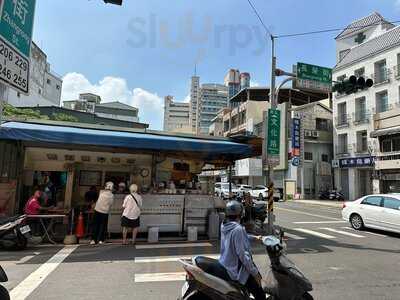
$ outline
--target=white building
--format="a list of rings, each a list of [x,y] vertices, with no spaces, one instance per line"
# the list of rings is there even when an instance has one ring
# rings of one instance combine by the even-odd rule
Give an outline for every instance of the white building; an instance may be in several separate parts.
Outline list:
[[[400,144],[393,140],[394,136],[398,135],[399,131],[390,131],[390,138],[386,130],[400,125],[400,121],[394,117],[400,113],[399,107],[400,91],[399,71],[400,59],[400,27],[387,22],[379,13],[374,13],[352,23],[336,37],[336,50],[337,64],[334,69],[333,79],[339,81],[352,75],[363,76],[374,80],[374,86],[349,95],[335,93],[333,111],[335,119],[334,139],[335,149],[335,182],[338,188],[342,190],[346,198],[351,200],[372,192],[393,190],[390,184],[385,183],[386,179],[397,181],[396,175],[386,177],[382,174],[388,170],[392,174],[400,174],[400,169],[392,163],[382,165],[381,161],[394,159],[393,153],[400,150]],[[378,158],[374,168],[373,160],[374,156]]]
[[[101,96],[90,93],[83,93],[78,95],[80,99],[63,101],[63,107],[70,109],[84,112],[93,113],[100,117],[116,119],[124,121],[135,122],[139,122],[138,112],[139,112],[138,108],[117,101],[101,103]]]
[[[191,78],[190,99],[189,110],[190,108],[190,114],[189,125],[191,126],[193,134],[198,132],[198,116],[199,106],[200,84],[200,77],[196,76],[192,76]]]
[[[61,77],[52,72],[50,68],[50,65],[47,61],[47,55],[32,41],[31,48],[29,78],[29,95],[25,95],[11,88],[8,88],[6,94],[6,101],[10,104],[16,107],[49,106],[60,106],[62,83]]]
[[[184,132],[191,133],[191,129],[189,125],[189,103],[179,102],[174,102],[172,96],[166,96],[164,99],[164,123],[163,130],[169,132]]]

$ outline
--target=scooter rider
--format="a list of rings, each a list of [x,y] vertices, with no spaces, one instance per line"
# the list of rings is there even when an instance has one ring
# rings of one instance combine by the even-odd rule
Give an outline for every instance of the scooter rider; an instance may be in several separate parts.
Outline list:
[[[250,293],[254,296],[256,300],[262,300],[267,299],[261,285],[261,276],[258,269],[253,261],[251,251],[250,238],[262,239],[261,237],[248,235],[240,222],[243,212],[243,207],[241,203],[233,200],[228,202],[226,206],[226,215],[227,219],[221,226],[221,254],[219,262],[226,270],[232,280],[236,281],[245,286]]]

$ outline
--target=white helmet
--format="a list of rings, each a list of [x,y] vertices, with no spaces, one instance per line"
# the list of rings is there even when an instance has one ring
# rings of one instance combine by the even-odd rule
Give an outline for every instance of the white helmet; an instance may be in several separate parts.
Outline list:
[[[110,181],[106,183],[105,186],[105,190],[111,190],[112,192],[114,185],[114,183]]]

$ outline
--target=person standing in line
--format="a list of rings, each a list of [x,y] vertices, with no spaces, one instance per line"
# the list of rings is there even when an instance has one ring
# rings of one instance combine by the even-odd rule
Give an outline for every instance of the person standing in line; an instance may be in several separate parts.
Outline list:
[[[129,189],[131,193],[125,197],[123,204],[123,211],[121,219],[121,223],[123,236],[123,243],[124,245],[128,244],[127,239],[128,230],[132,228],[132,243],[135,244],[137,235],[140,225],[140,217],[142,202],[142,198],[137,192],[139,187],[135,184],[132,184]]]
[[[113,182],[106,182],[104,190],[100,191],[99,197],[96,203],[94,210],[94,220],[92,240],[90,243],[92,245],[99,243],[99,244],[103,244],[105,240],[107,230],[108,222],[108,218],[110,210],[114,201],[114,197],[113,190],[114,186]]]

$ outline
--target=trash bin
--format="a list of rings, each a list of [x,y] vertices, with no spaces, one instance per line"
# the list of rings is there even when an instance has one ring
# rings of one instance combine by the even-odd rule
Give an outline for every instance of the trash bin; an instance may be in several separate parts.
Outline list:
[[[157,243],[159,240],[159,228],[157,227],[150,227],[148,233],[148,243]]]
[[[197,241],[198,237],[198,233],[197,228],[198,227],[190,226],[188,228],[188,241],[195,242],[193,241]]]

